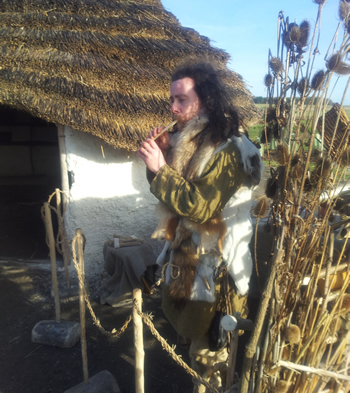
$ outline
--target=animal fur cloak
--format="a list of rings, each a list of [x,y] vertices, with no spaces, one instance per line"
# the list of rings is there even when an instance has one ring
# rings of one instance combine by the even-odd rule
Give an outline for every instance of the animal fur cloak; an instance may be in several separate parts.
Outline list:
[[[204,300],[210,302],[215,301],[215,273],[223,258],[228,264],[228,269],[240,294],[247,293],[252,264],[248,246],[252,232],[250,217],[251,187],[260,181],[262,166],[258,149],[244,136],[232,137],[225,142],[214,144],[209,133],[206,133],[207,117],[201,114],[189,121],[181,132],[173,134],[170,141],[171,145],[166,157],[167,166],[163,167],[151,184],[151,190],[160,201],[155,212],[160,218],[158,226],[152,237],[167,239],[166,248],[171,247],[170,262],[166,269],[166,283],[169,287],[169,296],[176,307],[181,308],[189,300]],[[156,262],[160,264],[164,263],[165,249]],[[189,208],[192,202],[193,207]]]

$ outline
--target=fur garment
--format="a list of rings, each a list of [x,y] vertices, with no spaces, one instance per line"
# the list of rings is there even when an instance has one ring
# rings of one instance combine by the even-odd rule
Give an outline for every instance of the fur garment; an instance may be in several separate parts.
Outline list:
[[[252,233],[248,206],[251,196],[250,190],[246,187],[237,192],[230,200],[223,212],[214,218],[202,224],[195,223],[184,217],[180,217],[172,212],[163,204],[159,202],[156,209],[156,213],[159,218],[159,223],[152,237],[167,240],[164,250],[157,260],[158,265],[164,263],[166,249],[171,248],[170,266],[166,270],[166,283],[169,287],[169,296],[172,300],[175,307],[180,308],[189,300],[203,300],[211,302],[215,301],[215,291],[214,272],[221,262],[221,255],[229,264],[229,271],[237,286],[240,293],[246,293],[252,266],[248,245]],[[247,175],[249,187],[258,183],[261,175],[260,158],[259,152],[251,142],[245,137],[233,137],[225,143],[213,144],[210,134],[205,132],[208,120],[205,115],[200,114],[188,122],[181,133],[174,134],[171,138],[171,148],[166,157],[167,164],[188,181],[199,179],[210,159],[230,143],[235,143],[241,153],[243,170]],[[241,238],[240,234],[246,234],[246,239],[238,244],[239,254],[246,254],[242,259],[231,249],[233,232],[236,242]],[[239,228],[233,229],[235,223],[240,223]],[[236,212],[240,217],[239,222],[235,218]],[[249,197],[249,201],[241,200]],[[244,253],[242,249],[245,245]]]
[[[178,217],[160,202],[157,207],[157,213],[160,218],[158,226],[152,237],[157,238],[163,238],[172,243],[171,274],[169,285],[169,296],[177,308],[181,308],[190,299],[195,272],[199,259],[198,249],[204,252],[214,253],[218,256],[222,254],[222,249],[226,231],[226,225],[220,214],[216,217],[202,224],[197,224],[183,217]],[[203,132],[208,122],[207,117],[201,113],[188,122],[181,133],[176,133],[171,139],[171,147],[166,157],[167,164],[188,181],[196,180],[200,177],[206,165],[214,154],[216,147],[212,142],[210,134]],[[199,233],[199,244],[195,244],[192,237],[193,233]]]

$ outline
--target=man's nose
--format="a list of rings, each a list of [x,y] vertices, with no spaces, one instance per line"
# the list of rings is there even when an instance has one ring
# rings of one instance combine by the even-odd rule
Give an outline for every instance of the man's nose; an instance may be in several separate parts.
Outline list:
[[[172,105],[171,110],[172,113],[179,113],[178,105],[177,105],[175,101]]]

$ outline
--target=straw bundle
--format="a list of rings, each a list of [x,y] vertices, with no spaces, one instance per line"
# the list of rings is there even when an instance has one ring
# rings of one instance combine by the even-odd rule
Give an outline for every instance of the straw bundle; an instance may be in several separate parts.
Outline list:
[[[128,150],[136,150],[140,143],[154,126],[169,123],[170,118],[168,98],[171,72],[184,57],[191,56],[206,58],[225,68],[229,57],[225,52],[211,46],[208,39],[192,29],[182,27],[175,16],[165,10],[159,0],[130,1],[108,0],[26,0],[2,0],[0,6],[0,103],[25,110],[47,121],[70,126],[76,129],[94,134],[114,146]],[[234,102],[247,122],[255,120],[259,112],[239,75],[229,71],[228,83],[231,87]]]

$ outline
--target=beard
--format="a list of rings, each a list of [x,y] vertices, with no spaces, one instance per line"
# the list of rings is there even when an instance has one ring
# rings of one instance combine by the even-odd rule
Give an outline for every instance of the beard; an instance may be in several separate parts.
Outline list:
[[[173,114],[172,117],[172,119],[177,121],[177,122],[175,126],[177,129],[177,130],[181,132],[187,123],[189,121],[198,114],[195,114],[189,118],[187,115],[186,118],[183,118],[183,117],[179,115]]]

